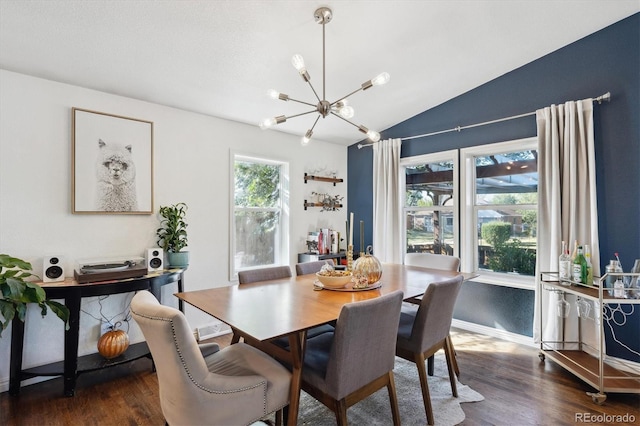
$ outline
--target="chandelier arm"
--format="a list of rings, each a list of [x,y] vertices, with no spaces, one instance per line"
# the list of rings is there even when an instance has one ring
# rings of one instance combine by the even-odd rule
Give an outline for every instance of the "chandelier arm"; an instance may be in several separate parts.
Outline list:
[[[322,62],[323,66],[322,75],[323,83],[322,81],[323,89],[323,95],[322,100],[326,100],[326,74],[325,67],[326,63],[325,54],[325,22],[323,19],[322,26],[322,55],[323,53]]]
[[[313,125],[310,130],[311,132],[313,131],[321,116],[319,113],[315,120]]]
[[[359,88],[346,95],[339,98],[330,105],[332,106],[344,99],[348,98],[350,96],[363,90],[362,88],[363,87]]]
[[[309,111],[285,117],[287,119],[289,119],[297,117],[304,115],[305,115],[316,112],[316,113],[318,112],[317,109],[316,109]]]
[[[309,79],[307,82],[312,90],[314,94],[319,102],[322,101],[319,96],[315,89]]]
[[[289,97],[287,100],[303,104],[314,107],[316,107],[316,105],[314,104],[299,100],[292,98]]]
[[[361,126],[360,126],[345,118],[338,114],[333,111],[331,111],[331,114],[345,121],[355,127],[359,129],[361,129]]]

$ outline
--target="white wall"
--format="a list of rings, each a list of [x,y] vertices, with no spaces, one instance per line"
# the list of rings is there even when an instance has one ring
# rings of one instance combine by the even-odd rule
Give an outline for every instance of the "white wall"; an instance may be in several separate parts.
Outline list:
[[[232,150],[288,161],[290,165],[290,191],[291,211],[290,264],[296,264],[298,252],[306,250],[305,235],[320,226],[344,230],[347,211],[322,212],[318,209],[303,210],[303,200],[310,197],[312,191],[328,192],[346,197],[347,148],[315,139],[306,147],[301,146],[298,137],[272,131],[262,131],[257,127],[14,73],[0,69],[0,252],[31,261],[36,274],[41,275],[43,255],[54,254],[64,256],[66,276],[72,276],[75,263],[78,259],[126,256],[143,256],[146,248],[155,246],[155,231],[158,227],[157,208],[162,205],[184,202],[189,206],[187,217],[189,236],[190,266],[185,275],[185,289],[189,291],[234,284],[229,281],[229,157]],[[125,116],[154,122],[154,215],[80,215],[71,213],[71,107]],[[24,368],[63,359],[63,324],[52,313],[42,320],[37,309],[29,309],[25,342]],[[96,352],[100,323],[100,304],[96,297],[82,301],[80,354]],[[346,181],[336,186],[314,182],[304,184],[303,173],[318,166],[336,170]],[[0,391],[8,390],[10,342],[11,331],[9,327],[0,338]],[[111,296],[103,302],[102,313],[109,318],[125,312],[131,294]],[[187,316],[193,328],[211,321],[211,317],[187,306]],[[168,303],[177,306],[173,293],[177,287],[167,286],[163,296]],[[140,341],[142,337],[134,323],[130,333],[132,341]]]

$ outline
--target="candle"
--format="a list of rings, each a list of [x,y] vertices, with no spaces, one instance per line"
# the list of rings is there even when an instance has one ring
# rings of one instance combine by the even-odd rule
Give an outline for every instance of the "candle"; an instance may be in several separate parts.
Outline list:
[[[353,244],[353,226],[354,216],[353,212],[350,213],[349,230],[349,237],[348,244],[352,246]]]
[[[364,253],[365,250],[364,245],[364,221],[362,220],[360,220],[360,253]]]

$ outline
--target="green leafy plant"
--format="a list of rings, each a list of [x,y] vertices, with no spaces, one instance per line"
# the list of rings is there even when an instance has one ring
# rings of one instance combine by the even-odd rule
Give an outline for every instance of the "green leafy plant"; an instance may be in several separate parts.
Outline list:
[[[156,232],[158,237],[157,244],[166,252],[171,252],[176,253],[182,250],[188,244],[185,218],[187,209],[186,203],[178,203],[170,206],[161,206],[159,210],[159,214],[161,218],[160,222],[161,226]]]
[[[24,322],[26,317],[27,307],[28,303],[36,303],[41,309],[41,315],[44,317],[47,313],[49,307],[59,318],[65,322],[66,329],[68,329],[69,312],[68,308],[64,305],[46,298],[46,294],[43,288],[34,282],[26,281],[25,278],[32,277],[39,278],[31,272],[33,267],[30,263],[20,259],[12,257],[6,254],[0,254],[0,288],[1,292],[0,305],[0,313],[4,320],[0,329],[0,337],[2,332],[16,316],[19,320]]]

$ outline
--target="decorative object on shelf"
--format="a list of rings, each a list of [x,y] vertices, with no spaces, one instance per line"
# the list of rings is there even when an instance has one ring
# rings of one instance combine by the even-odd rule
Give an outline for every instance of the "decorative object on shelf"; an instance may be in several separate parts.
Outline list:
[[[72,107],[72,214],[151,214],[153,210],[153,122]]]
[[[102,335],[97,344],[98,352],[107,359],[113,359],[123,354],[129,346],[129,335],[123,330],[114,328],[121,324],[118,321],[113,328]]]
[[[25,322],[28,303],[36,303],[40,307],[42,316],[46,315],[49,307],[65,324],[65,329],[69,330],[69,310],[65,305],[52,300],[48,300],[42,287],[36,283],[24,280],[29,277],[38,277],[31,273],[32,265],[24,260],[0,253],[0,315],[3,319],[0,329],[0,338],[2,335],[2,331],[7,328],[10,322],[15,319]]]
[[[187,225],[185,220],[187,205],[182,202],[169,206],[161,206],[159,212],[160,217],[162,218],[160,222],[161,226],[156,232],[158,238],[157,243],[167,254],[168,262],[170,267],[186,268],[189,263],[189,252],[182,250],[188,245],[187,234]]]
[[[323,193],[311,192],[318,200],[314,203],[308,203],[305,199],[305,209],[310,206],[322,207],[321,211],[335,211],[339,210],[342,206],[341,202],[344,197],[339,195],[332,196],[327,193]]]
[[[301,141],[302,145],[307,145],[311,138],[314,129],[320,117],[325,118],[330,114],[335,116],[343,120],[357,128],[362,133],[366,134],[371,141],[376,142],[380,140],[380,134],[361,125],[357,125],[348,119],[354,116],[354,111],[352,107],[348,105],[347,98],[357,92],[366,90],[374,86],[387,83],[390,77],[388,73],[384,72],[373,79],[369,80],[362,84],[360,88],[332,102],[326,101],[325,68],[325,25],[331,21],[332,17],[332,10],[326,7],[319,7],[314,14],[315,22],[322,25],[323,53],[323,85],[322,100],[319,96],[310,81],[310,76],[305,66],[302,56],[298,54],[294,55],[292,59],[292,63],[304,81],[308,83],[318,101],[314,109],[309,111],[287,117],[283,115],[263,120],[260,124],[261,129],[265,129],[284,122],[288,119],[317,112],[318,114],[312,126],[306,133]],[[315,106],[311,103],[291,98],[287,95],[270,89],[269,94],[272,98],[287,101],[292,101],[307,105]]]
[[[382,275],[382,266],[378,259],[372,254],[372,247],[367,245],[366,254],[360,256],[353,264],[353,272],[354,280],[356,280],[356,285],[363,287],[368,287],[378,282]]]

